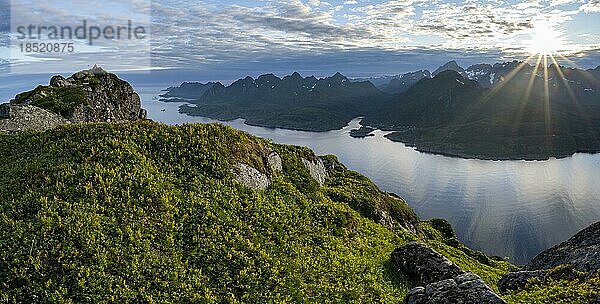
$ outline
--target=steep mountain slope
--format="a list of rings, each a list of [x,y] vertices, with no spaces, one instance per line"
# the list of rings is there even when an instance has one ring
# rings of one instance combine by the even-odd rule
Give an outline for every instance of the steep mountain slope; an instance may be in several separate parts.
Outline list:
[[[348,170],[331,156],[323,159],[328,176],[322,188],[312,177],[304,160],[319,161],[311,151],[304,148],[277,145],[221,125],[189,125],[174,127],[148,122],[119,124],[67,125],[43,133],[32,132],[0,136],[0,226],[0,299],[9,302],[245,302],[333,302],[342,303],[399,302],[416,283],[393,268],[389,253],[399,246],[413,240],[424,241],[467,271],[474,271],[492,286],[509,267],[506,263],[493,261],[454,242],[446,241],[445,227],[426,222],[421,223],[403,200],[380,191],[367,178]],[[253,190],[237,182],[232,168],[240,162],[269,178],[270,186],[264,190]],[[268,161],[274,152],[281,158],[281,167],[273,166]]]
[[[600,269],[600,221],[583,230],[568,240],[554,247],[543,252],[534,258],[525,268],[528,270],[537,270],[550,269],[561,265],[568,264],[574,266],[577,270],[591,274]]]
[[[600,239],[600,221],[583,230],[568,240],[556,246],[541,253],[525,266],[524,271],[512,272],[504,276],[499,283],[499,287],[512,302],[517,303],[579,303],[584,304],[597,303],[600,298]]]
[[[577,152],[600,152],[600,88],[597,81],[590,72],[550,66],[546,72],[526,64],[519,72],[511,72],[510,79],[501,78],[491,89],[482,88],[477,82],[469,80],[452,71],[443,72],[432,79],[424,79],[379,112],[364,119],[365,124],[395,131],[388,138],[415,146],[422,151],[476,158],[497,159],[545,159],[549,157],[565,157]],[[513,64],[496,67],[498,71],[514,71]]]
[[[423,70],[404,74],[397,78],[392,79],[388,84],[378,87],[383,91],[390,94],[397,94],[405,92],[417,83],[424,78],[431,78],[431,73],[426,70]]]
[[[466,78],[467,76],[466,72],[455,60],[449,62],[435,70],[432,74],[432,78],[438,75],[443,72],[450,71],[454,71],[458,73],[462,76]]]
[[[381,191],[367,178],[349,170],[333,156],[318,157],[307,148],[279,145],[218,124],[173,126],[136,120],[124,123],[73,124],[65,121],[47,131],[31,131],[0,134],[0,268],[0,300],[9,303],[83,302],[90,303],[168,303],[177,302],[232,303],[296,302],[309,303],[384,303],[436,298],[442,303],[463,300],[478,303],[505,303],[496,293],[498,280],[520,273],[507,273],[518,269],[502,260],[471,250],[459,242],[450,224],[442,219],[420,220],[403,199]],[[587,276],[563,265],[544,273],[543,279],[519,280],[526,287],[506,293],[509,303],[591,303],[598,298],[600,278],[593,274],[598,265],[598,227],[597,223],[563,244],[540,255],[535,268],[567,263],[589,272]],[[411,94],[418,97],[452,103],[484,90],[456,73],[446,72],[420,83]],[[428,83],[440,86],[448,95],[427,91]],[[65,100],[55,96],[54,104],[64,104]],[[224,89],[215,84],[207,93]]]
[[[244,118],[248,124],[269,127],[277,127],[302,130],[323,131],[342,128],[352,119],[370,113],[387,99],[387,95],[368,82],[351,82],[344,76],[338,73],[334,76],[321,79],[310,77],[303,78],[300,74],[295,73],[282,79],[271,74],[263,75],[255,79],[248,77],[237,81],[227,87],[217,84],[206,91],[201,98],[191,101],[192,106],[183,106],[180,111],[185,114],[205,116],[217,119],[228,120]]]
[[[218,83],[212,82],[205,83],[191,82],[183,82],[180,86],[176,87],[171,87],[166,89],[166,93],[160,95],[162,101],[168,101],[172,98],[177,99],[196,99],[201,97],[208,90]]]

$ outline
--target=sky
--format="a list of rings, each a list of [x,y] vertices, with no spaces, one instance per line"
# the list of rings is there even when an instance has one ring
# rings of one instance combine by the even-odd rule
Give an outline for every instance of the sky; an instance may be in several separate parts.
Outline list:
[[[51,3],[29,0],[0,0],[0,71],[5,75],[28,72],[49,72],[78,69],[97,63],[112,70],[182,69],[196,71],[206,77],[215,74],[223,78],[272,72],[278,75],[300,70],[304,74],[325,75],[338,72],[357,77],[396,74],[422,69],[433,69],[450,60],[455,60],[465,67],[471,64],[521,60],[536,52],[560,53],[582,68],[594,68],[600,64],[600,0],[518,0],[514,1],[384,0],[272,0],[201,1],[173,0],[70,1],[58,0]],[[92,47],[84,40],[75,41],[76,52],[68,54],[25,54],[19,50],[16,27],[24,25],[65,25],[76,26],[83,21],[101,26],[126,24],[128,20],[149,30],[144,40],[98,40]]]

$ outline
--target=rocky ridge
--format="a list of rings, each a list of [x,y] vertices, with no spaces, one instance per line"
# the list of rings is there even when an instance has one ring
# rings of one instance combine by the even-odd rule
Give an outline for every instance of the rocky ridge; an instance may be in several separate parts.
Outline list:
[[[506,302],[501,298],[488,286],[483,281],[480,277],[473,273],[467,273],[438,252],[424,244],[416,242],[411,242],[395,250],[391,256],[395,266],[403,272],[413,276],[426,286],[413,288],[407,295],[404,301],[408,304],[429,304],[456,303],[501,304]]]
[[[52,77],[48,86],[39,86],[33,90],[19,94],[8,103],[0,106],[0,131],[11,133],[29,129],[46,130],[65,123],[97,122],[120,122],[146,119],[147,113],[141,106],[141,100],[130,84],[120,79],[115,75],[107,72],[100,67],[94,66],[94,68],[78,72],[67,78],[59,75]]]

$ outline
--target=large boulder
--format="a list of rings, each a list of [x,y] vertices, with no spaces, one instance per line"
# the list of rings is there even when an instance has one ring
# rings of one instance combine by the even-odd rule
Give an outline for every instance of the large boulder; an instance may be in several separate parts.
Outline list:
[[[302,157],[302,161],[305,167],[309,170],[310,174],[317,183],[321,186],[325,184],[327,176],[328,176],[325,166],[323,162],[320,158],[317,158],[313,160],[309,160]]]
[[[600,269],[600,221],[583,230],[567,241],[543,252],[534,258],[529,264],[525,266],[525,270],[542,270],[554,268],[561,265],[571,265],[576,269],[591,275]]]
[[[572,265],[562,265],[555,268],[547,270],[524,271],[512,272],[505,275],[503,277],[498,283],[498,287],[501,293],[505,293],[511,291],[516,291],[524,289],[528,283],[534,280],[540,283],[546,283],[549,281],[554,281],[565,280],[569,281],[580,280],[585,280],[589,275],[583,272],[578,271]]]
[[[11,117],[7,119],[0,119],[0,132],[11,133],[29,130],[38,130],[42,131],[54,128],[59,125],[69,123],[66,119],[59,115],[38,107],[27,105],[10,105],[6,104],[2,107],[7,107]]]
[[[540,270],[536,271],[526,271],[512,272],[504,275],[497,285],[501,293],[505,293],[511,291],[515,291],[523,289],[531,279],[537,279],[541,281],[545,281],[547,274],[547,270]]]
[[[266,161],[272,171],[276,172],[280,172],[283,171],[283,165],[282,160],[278,153],[277,153],[273,151],[266,157]]]
[[[395,265],[404,272],[409,274],[419,279],[421,283],[426,284],[437,282],[442,280],[451,279],[459,275],[464,274],[463,270],[443,256],[431,248],[424,244],[416,242],[411,242],[395,250],[392,254],[392,259]]]
[[[471,304],[505,304],[506,302],[501,298],[491,289],[486,285],[480,277],[472,273],[464,273],[453,278],[444,280],[429,284],[425,287],[417,287],[409,292],[405,300],[406,304],[452,304],[456,303]]]
[[[231,171],[234,176],[236,181],[252,189],[257,190],[265,190],[271,185],[271,181],[269,180],[268,176],[264,174],[258,170],[246,164],[242,163],[238,163],[233,167]]]
[[[63,76],[59,75],[55,75],[57,76],[53,76],[50,81],[50,86],[53,87],[59,88],[62,87],[66,87],[72,85],[71,82],[66,79]]]
[[[505,303],[481,278],[472,273],[467,273],[436,251],[424,244],[416,242],[411,242],[395,250],[392,254],[393,263],[402,271],[418,279],[423,283],[425,287],[417,287],[411,290],[405,298],[405,302],[409,304],[443,304],[448,303],[483,304],[501,304]]]

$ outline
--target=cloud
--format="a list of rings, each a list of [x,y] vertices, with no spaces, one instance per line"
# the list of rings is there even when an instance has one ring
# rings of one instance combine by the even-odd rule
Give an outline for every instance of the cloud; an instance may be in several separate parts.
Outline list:
[[[596,13],[600,12],[600,0],[590,0],[589,2],[581,7],[580,10],[587,13]]]
[[[178,67],[194,66],[200,69],[237,62],[250,62],[264,58],[279,61],[289,58],[302,58],[306,55],[314,56],[337,53],[342,57],[354,51],[376,51],[409,54],[418,50],[423,53],[452,52],[457,51],[484,54],[522,49],[523,38],[532,33],[536,24],[544,19],[558,28],[581,12],[600,12],[600,0],[589,0],[583,7],[580,0],[547,0],[495,1],[473,0],[458,1],[392,0],[369,1],[365,0],[281,0],[239,1],[205,0],[201,1],[179,0],[136,0],[124,1],[108,0],[118,6],[127,3],[131,10],[104,10],[98,14],[89,14],[90,20],[104,20],[119,14],[124,18],[134,13],[134,17],[152,16],[152,59],[155,66]],[[34,20],[46,15],[60,22],[72,21],[71,13],[78,10],[61,4],[60,0],[51,3],[37,2],[36,9],[22,12]],[[103,49],[89,52],[77,59],[78,64],[95,58],[116,56],[127,62],[141,52],[134,45],[105,45]],[[580,51],[592,50],[596,46],[582,45]],[[5,18],[0,18],[0,30],[7,27]],[[87,5],[92,9],[109,5],[93,5]],[[599,30],[585,29],[594,33]],[[87,6],[81,3],[82,10]],[[0,0],[0,4],[9,0]]]

